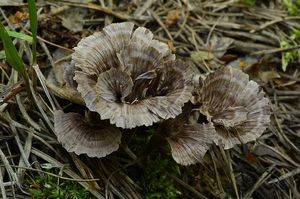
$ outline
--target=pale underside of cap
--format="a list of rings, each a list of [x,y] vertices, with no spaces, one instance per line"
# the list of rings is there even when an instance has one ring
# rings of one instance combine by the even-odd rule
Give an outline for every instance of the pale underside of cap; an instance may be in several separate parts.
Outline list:
[[[202,124],[184,125],[177,131],[171,133],[175,134],[167,138],[167,140],[170,146],[173,159],[178,163],[182,165],[187,165],[194,164],[198,162],[202,162],[204,156],[207,151],[215,138],[216,134],[214,127],[212,123],[208,123],[206,124]]]
[[[82,154],[86,154],[90,157],[97,157],[99,158],[104,157],[110,154],[118,149],[121,142],[121,134],[120,130],[115,127],[111,126],[98,124],[96,125],[92,125],[85,121],[81,115],[77,113],[65,113],[62,111],[56,111],[54,114],[54,126],[56,135],[58,140],[62,145],[68,152],[73,152],[79,155]]]

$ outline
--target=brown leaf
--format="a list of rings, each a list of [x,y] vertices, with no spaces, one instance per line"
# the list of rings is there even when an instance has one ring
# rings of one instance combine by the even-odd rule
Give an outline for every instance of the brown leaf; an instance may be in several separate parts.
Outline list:
[[[175,47],[173,42],[169,40],[168,42],[168,46],[174,54],[175,52],[176,54],[176,47]]]
[[[221,58],[227,51],[230,46],[232,45],[233,41],[233,39],[226,37],[219,37],[215,35],[213,35],[209,42],[208,46],[208,50],[209,48],[217,58]]]
[[[71,54],[70,52],[62,49],[58,49],[54,51],[53,56],[53,63],[54,61],[53,69],[55,76],[55,78],[59,86],[63,86],[66,82],[65,81],[64,75],[66,68],[70,67],[70,60],[66,60],[62,59],[64,58]]]
[[[29,16],[30,15],[26,12],[22,12],[18,11],[14,14],[16,15],[13,15],[9,16],[9,19],[10,23],[15,24],[22,23],[28,20]]]
[[[277,72],[273,71],[262,71],[264,72],[260,72],[259,75],[260,79],[264,82],[267,83],[273,80],[273,79],[280,78],[280,76]]]
[[[177,22],[179,18],[180,13],[179,10],[170,10],[167,15],[165,22],[166,26],[169,27],[170,27],[177,23]]]
[[[191,59],[195,62],[209,61],[213,59],[215,57],[214,54],[208,51],[192,51],[191,54]]]
[[[84,22],[83,18],[84,19],[87,13],[87,10],[82,8],[76,7],[78,8],[73,8],[69,10],[67,10],[60,15],[57,15],[61,18],[62,22],[61,22],[64,27],[71,31],[75,33],[79,32],[83,30]]]

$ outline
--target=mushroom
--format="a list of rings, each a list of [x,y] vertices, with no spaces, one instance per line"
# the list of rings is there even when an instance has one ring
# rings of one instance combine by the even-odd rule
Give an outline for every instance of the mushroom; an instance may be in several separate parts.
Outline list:
[[[224,149],[229,149],[240,143],[246,143],[254,140],[261,136],[267,127],[270,121],[270,113],[269,100],[264,97],[264,93],[254,81],[249,81],[248,75],[239,70],[228,67],[223,67],[211,73],[202,81],[200,86],[195,90],[195,95],[192,101],[194,105],[188,104],[184,107],[184,112],[175,119],[166,121],[164,131],[167,135],[166,139],[170,145],[173,158],[176,162],[183,165],[187,165],[202,161],[203,157],[211,144],[215,143],[224,147]]]
[[[105,27],[103,30],[81,40],[75,48],[75,52],[72,57],[72,61],[63,74],[68,86],[78,91],[81,95],[87,108],[91,111],[99,113],[101,120],[110,120],[110,126],[101,121],[96,125],[86,121],[84,117],[77,113],[65,113],[61,111],[55,112],[54,119],[55,130],[58,140],[64,147],[67,151],[79,154],[86,154],[91,157],[103,157],[118,149],[119,144],[121,140],[121,131],[116,127],[128,128],[132,128],[143,125],[148,126],[163,119],[174,118],[182,112],[182,108],[185,103],[190,100],[193,87],[191,82],[194,69],[188,64],[180,60],[175,60],[175,55],[171,51],[166,44],[153,39],[153,34],[148,29],[140,27],[133,31],[134,24],[129,22],[112,24]]]
[[[264,93],[254,81],[249,81],[248,75],[239,70],[228,67],[223,67],[208,75],[194,91],[192,81],[195,70],[193,66],[175,58],[166,44],[153,39],[153,34],[148,29],[140,27],[133,31],[134,24],[129,22],[107,25],[103,30],[81,40],[78,44],[72,57],[72,63],[65,72],[64,76],[69,85],[80,93],[88,109],[99,114],[102,120],[109,120],[109,126],[102,121],[95,125],[88,122],[78,113],[64,113],[60,111],[56,112],[54,117],[55,129],[58,139],[68,151],[80,154],[85,153],[91,157],[103,157],[118,149],[121,138],[121,132],[117,127],[129,129],[141,126],[149,126],[156,122],[164,120],[161,130],[166,134],[166,138],[171,148],[172,155],[175,161],[184,165],[188,165],[201,161],[211,144],[223,145],[226,150],[237,144],[252,141],[259,137],[267,127],[270,121],[270,115],[269,100],[264,97]],[[195,94],[191,100],[193,89]],[[201,120],[201,116],[205,116],[205,120]],[[194,104],[187,103],[190,99]]]
[[[268,98],[264,97],[265,93],[255,81],[249,81],[249,76],[240,70],[229,67],[224,67],[208,75],[203,82],[203,86],[197,89],[198,97],[197,101],[200,105],[200,112],[206,116],[208,121],[213,123],[219,138],[214,140],[215,143],[223,145],[225,149],[230,149],[235,145],[241,143],[245,143],[253,141],[262,135],[270,122],[270,107]]]
[[[215,129],[212,123],[198,123],[197,119],[199,115],[195,109],[195,106],[191,103],[187,103],[183,108],[183,113],[178,116],[174,119],[170,119],[162,123],[160,131],[164,133],[166,137],[166,139],[170,146],[172,156],[175,161],[180,164],[185,166],[196,163],[202,161],[203,157],[213,142],[213,136],[217,136],[216,135]]]
[[[215,135],[215,129],[212,123],[205,124],[195,124],[193,125],[185,124],[180,128],[176,130],[178,131],[173,131],[174,135],[166,138],[170,146],[173,159],[178,163],[182,165],[188,165],[197,163],[202,161],[203,157],[209,148],[212,143],[212,136]]]
[[[54,115],[54,126],[56,135],[59,141],[68,152],[74,152],[79,155],[82,154],[86,154],[90,157],[96,157],[100,158],[110,154],[118,149],[121,142],[121,131],[117,128],[110,125],[107,125],[103,122],[99,124],[93,124],[85,120],[84,117],[77,113],[65,113],[62,111],[56,111]]]
[[[72,57],[74,63],[65,74],[65,76],[70,85],[77,85],[77,90],[81,95],[84,100],[86,105],[89,110],[99,113],[101,119],[109,119],[110,123],[122,128],[132,128],[143,125],[148,126],[163,119],[174,118],[182,112],[182,108],[185,103],[190,100],[193,87],[191,83],[192,75],[192,70],[190,66],[184,62],[179,60],[175,60],[175,55],[171,51],[166,44],[153,39],[153,35],[150,30],[140,27],[133,31],[134,24],[130,22],[110,24],[104,28],[102,32],[98,32],[81,40],[75,48],[75,52]]]

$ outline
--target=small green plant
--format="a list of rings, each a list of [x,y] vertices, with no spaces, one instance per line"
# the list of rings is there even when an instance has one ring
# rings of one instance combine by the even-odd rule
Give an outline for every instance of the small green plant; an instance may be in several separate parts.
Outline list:
[[[32,64],[35,64],[36,62],[36,52],[37,34],[37,29],[38,25],[37,14],[35,0],[29,0],[28,3],[29,14],[30,22],[30,26],[32,34],[33,39],[32,46]]]
[[[80,186],[78,183],[72,181],[60,180],[62,179],[59,180],[55,177],[47,175],[43,176],[40,176],[36,178],[34,182],[30,182],[30,187],[29,191],[34,199],[66,199],[89,199],[94,198],[89,192],[89,191]]]
[[[287,64],[295,60],[296,60],[297,56],[298,58],[298,53],[295,51],[291,51],[289,52],[285,52],[284,55],[284,60],[286,63]],[[282,41],[281,43],[281,47],[284,48],[290,48],[294,46],[292,45],[286,41]]]
[[[292,39],[297,42],[299,42],[300,40],[300,30],[294,30],[291,36],[291,40]]]
[[[3,44],[3,46],[5,54],[5,58],[12,68],[14,68],[23,78],[29,98],[32,98],[32,95],[30,89],[29,83],[30,81],[28,73],[25,65],[22,59],[12,41],[10,37],[11,36],[22,39],[24,40],[32,43],[32,62],[35,63],[36,59],[36,52],[37,30],[37,15],[36,11],[35,2],[34,0],[29,0],[29,1],[30,23],[32,32],[32,37],[25,35],[25,34],[7,30],[4,25],[0,22],[0,38]]]
[[[6,55],[6,59],[9,64],[24,77],[25,81],[27,80],[28,82],[28,77],[26,72],[26,68],[23,62],[23,61],[18,53],[16,48],[13,43],[7,31],[2,23],[0,23],[0,36],[3,43],[4,50]]]
[[[240,4],[241,3],[248,6],[254,6],[256,2],[256,0],[240,0]]]
[[[283,54],[283,63],[282,67],[285,72],[286,69],[288,64],[292,62],[300,59],[300,52],[296,50],[292,51],[286,52]],[[300,39],[300,30],[294,30],[290,37],[291,40],[295,42],[293,43],[299,43]],[[295,46],[295,44],[290,44],[292,43],[286,40],[284,40],[280,42],[281,48],[290,48]]]
[[[140,183],[143,188],[143,190],[145,194],[145,198],[148,199],[158,199],[162,198],[167,199],[176,199],[181,197],[181,193],[177,188],[173,179],[167,174],[178,175],[180,174],[179,166],[172,160],[170,159],[163,158],[160,156],[156,156],[146,168],[144,173],[141,178]]]
[[[299,16],[300,14],[300,0],[283,0],[283,4],[285,8],[289,14],[295,16]]]

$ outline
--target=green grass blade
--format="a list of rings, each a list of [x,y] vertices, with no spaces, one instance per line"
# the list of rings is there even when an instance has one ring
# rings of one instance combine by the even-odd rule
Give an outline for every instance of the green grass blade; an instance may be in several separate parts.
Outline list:
[[[32,60],[32,64],[35,64],[36,62],[36,52],[37,34],[37,29],[38,25],[37,14],[35,0],[29,0],[28,2],[29,12],[30,26],[32,34],[33,39],[32,46],[32,55],[33,59]]]
[[[0,52],[0,60],[7,58],[6,57],[5,52],[6,51],[2,50]]]
[[[3,24],[1,22],[0,25],[0,36],[3,43],[4,48],[7,62],[18,72],[23,76],[27,74],[25,74],[26,72],[25,66],[23,62],[23,61],[19,55],[12,41]]]
[[[16,32],[14,31],[10,31],[6,29],[7,32],[9,36],[23,40],[28,42],[31,43],[33,42],[33,38],[30,36],[23,33]]]

